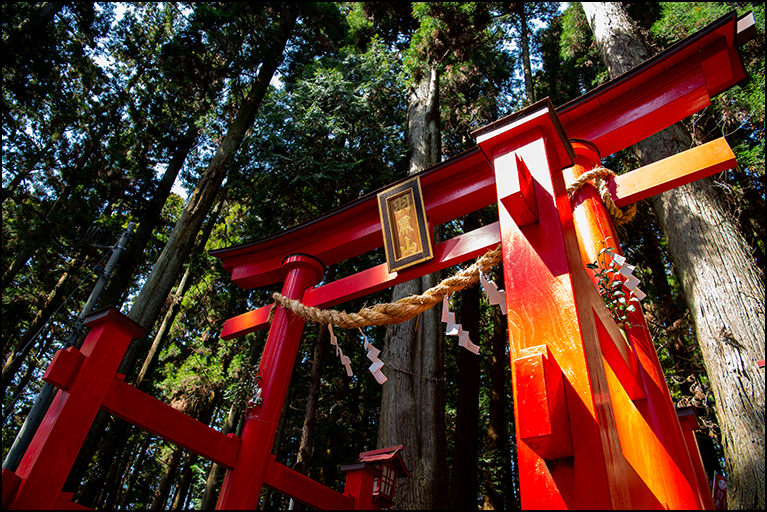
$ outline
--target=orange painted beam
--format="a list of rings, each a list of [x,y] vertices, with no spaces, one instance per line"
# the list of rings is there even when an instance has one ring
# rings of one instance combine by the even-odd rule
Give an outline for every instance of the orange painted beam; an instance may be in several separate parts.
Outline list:
[[[609,187],[614,201],[617,206],[622,207],[725,170],[731,169],[737,165],[736,157],[725,139],[721,138],[616,177],[614,182]]]

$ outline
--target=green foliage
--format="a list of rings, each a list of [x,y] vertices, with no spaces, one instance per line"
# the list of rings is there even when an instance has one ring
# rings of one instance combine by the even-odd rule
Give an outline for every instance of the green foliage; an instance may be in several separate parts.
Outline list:
[[[399,68],[378,38],[373,37],[368,50],[360,54],[352,47],[343,48],[338,55],[319,60],[303,69],[304,80],[280,90],[273,90],[262,107],[262,113],[249,139],[245,141],[246,151],[240,156],[248,195],[240,199],[258,214],[245,219],[250,236],[269,234],[310,219],[353,200],[394,180],[402,167],[404,158],[402,130],[405,115],[404,96],[399,79]]]
[[[631,325],[628,317],[629,313],[636,312],[636,306],[631,302],[640,303],[631,291],[628,296],[624,290],[624,281],[618,278],[620,267],[615,264],[611,255],[615,248],[606,246],[606,240],[601,242],[603,246],[598,253],[598,261],[589,263],[585,267],[594,271],[594,275],[597,279],[597,288],[604,302],[616,323],[625,333]]]
[[[763,269],[765,264],[764,182],[765,110],[765,13],[763,4],[748,2],[735,4],[707,2],[689,2],[685,3],[663,3],[659,18],[652,25],[648,37],[650,44],[664,47],[692,33],[701,27],[736,9],[739,16],[751,11],[755,17],[756,37],[738,49],[744,63],[748,77],[745,81],[712,98],[712,105],[683,121],[697,143],[703,143],[725,136],[736,155],[738,167],[716,176],[723,199],[722,203],[729,206],[751,248],[758,266]]]
[[[549,97],[554,105],[559,106],[587,92],[607,80],[607,72],[593,38],[590,28],[580,5],[571,2],[561,15],[552,18],[547,28],[539,32],[534,39],[540,48],[543,67],[535,75],[536,98]]]

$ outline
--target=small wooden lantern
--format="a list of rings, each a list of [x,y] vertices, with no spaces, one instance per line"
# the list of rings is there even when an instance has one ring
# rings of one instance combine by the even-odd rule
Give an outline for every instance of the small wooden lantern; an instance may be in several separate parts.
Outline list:
[[[410,477],[409,472],[405,466],[400,453],[403,448],[403,444],[397,446],[360,453],[359,458],[359,462],[363,462],[371,464],[381,470],[381,476],[376,478],[374,483],[373,498],[373,502],[384,508],[388,508],[394,506],[394,496],[398,477]]]
[[[425,212],[425,207],[419,178],[415,177],[379,193],[377,197],[384,241],[384,245],[389,273],[397,271],[429,259],[433,257],[430,232]]]

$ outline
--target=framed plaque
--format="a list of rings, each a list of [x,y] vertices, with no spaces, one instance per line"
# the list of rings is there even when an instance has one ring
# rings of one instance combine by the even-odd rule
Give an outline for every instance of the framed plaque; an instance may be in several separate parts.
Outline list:
[[[426,218],[424,202],[419,178],[415,177],[379,193],[377,197],[388,269],[390,273],[409,267],[433,257],[429,227]]]

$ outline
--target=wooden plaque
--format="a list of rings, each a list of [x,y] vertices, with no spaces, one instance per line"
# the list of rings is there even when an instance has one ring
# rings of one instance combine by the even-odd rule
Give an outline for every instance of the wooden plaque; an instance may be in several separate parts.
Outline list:
[[[426,218],[424,202],[419,178],[415,177],[379,193],[377,197],[382,228],[388,269],[390,273],[400,270],[430,259],[433,257],[429,228]]]

